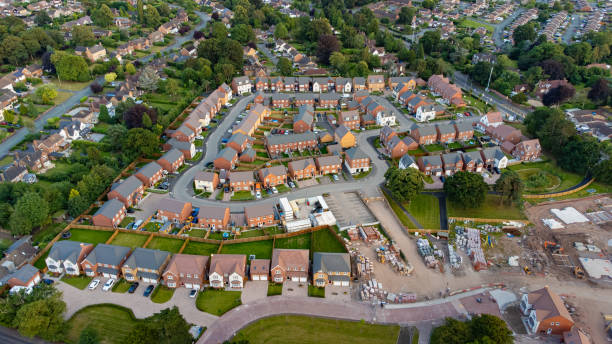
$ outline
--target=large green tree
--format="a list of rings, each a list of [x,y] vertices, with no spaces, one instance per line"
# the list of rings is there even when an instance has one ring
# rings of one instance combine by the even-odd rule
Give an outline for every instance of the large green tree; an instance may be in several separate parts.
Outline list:
[[[156,343],[165,344],[187,344],[192,343],[193,339],[189,332],[190,325],[185,320],[176,306],[172,308],[165,309],[139,322],[135,329],[124,339],[123,343],[128,344],[145,344],[150,342],[151,338],[155,338]]]
[[[126,139],[124,141],[124,146],[123,150],[136,156],[141,155],[151,155],[157,152],[159,143],[157,136],[152,132],[146,129],[140,128],[133,128],[128,131]]]
[[[13,234],[21,235],[29,234],[34,227],[41,226],[48,219],[49,211],[48,202],[37,193],[35,192],[28,192],[19,198],[15,206],[14,212],[12,214],[9,221],[9,226]]]
[[[17,312],[14,323],[20,334],[29,337],[37,336],[46,340],[53,341],[61,341],[67,329],[67,326],[63,318],[63,314],[66,309],[66,305],[59,295],[57,294],[52,296],[23,305]]]
[[[87,63],[83,57],[70,54],[60,51],[56,51],[51,56],[51,61],[55,67],[60,81],[87,81],[91,79],[91,75]]]
[[[424,190],[424,175],[419,170],[411,168],[401,169],[394,167],[389,168],[385,174],[387,188],[389,189],[394,197],[401,202],[409,202],[421,192]]]
[[[113,24],[114,18],[113,14],[110,8],[106,4],[102,4],[100,8],[92,10],[91,14],[91,18],[94,23],[95,24],[102,27],[109,27]]]
[[[503,200],[507,200],[511,202],[519,200],[521,196],[523,188],[523,183],[519,176],[516,172],[512,170],[506,169],[502,173],[496,182],[494,187],[495,191],[501,195],[500,200],[500,204]]]
[[[465,171],[460,171],[447,178],[444,184],[444,190],[450,201],[466,208],[474,208],[478,207],[484,203],[488,189],[488,187],[483,178],[480,174],[473,173]]]
[[[444,325],[434,328],[431,335],[430,340],[430,344],[462,344],[466,343],[477,344],[512,344],[514,340],[513,334],[504,321],[498,317],[486,314],[474,316],[471,320],[463,322],[452,318],[446,318]]]

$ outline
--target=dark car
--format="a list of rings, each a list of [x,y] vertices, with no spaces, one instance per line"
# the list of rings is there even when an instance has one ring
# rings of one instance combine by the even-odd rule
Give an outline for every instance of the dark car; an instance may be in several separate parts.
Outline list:
[[[128,293],[134,293],[137,288],[138,288],[139,284],[138,282],[133,282],[135,283],[132,283],[128,290]]]
[[[213,162],[208,162],[206,165],[207,168],[212,168],[214,164]]]
[[[224,192],[227,193],[229,192],[229,187],[226,186],[224,189]]]
[[[154,286],[153,285],[149,285],[145,290],[146,291],[142,294],[146,297],[149,297],[153,290],[154,290]]]
[[[67,232],[62,233],[62,238],[65,239],[69,239],[71,236],[71,232],[69,231],[65,231]]]
[[[41,280],[43,281],[42,282],[45,284],[50,285],[54,283],[54,280],[49,279],[45,278]]]

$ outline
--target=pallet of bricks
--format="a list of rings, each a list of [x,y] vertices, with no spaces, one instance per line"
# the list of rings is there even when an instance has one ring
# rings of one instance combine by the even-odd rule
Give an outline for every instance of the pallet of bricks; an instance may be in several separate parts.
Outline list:
[[[379,282],[374,279],[370,279],[361,284],[360,296],[363,301],[371,301],[373,304],[378,302],[385,303],[409,303],[416,302],[416,293],[390,293],[383,289],[382,283]]]
[[[440,269],[440,261],[437,259],[445,257],[443,251],[431,246],[429,240],[420,237],[417,241],[417,249],[419,253],[423,258],[427,267],[434,269]]]
[[[410,265],[406,264],[401,260],[399,248],[393,243],[389,244],[388,242],[384,245],[380,246],[376,248],[377,259],[382,263],[389,263],[394,269],[394,270],[402,275],[407,275],[411,273],[413,269]]]
[[[476,271],[484,270],[488,267],[481,244],[480,234],[480,230],[473,228],[457,226],[455,229],[456,233],[456,241],[458,246],[464,249],[472,261],[473,266]]]
[[[373,265],[368,257],[362,256],[364,255],[358,254],[360,255],[355,256],[355,260],[356,264],[358,277],[361,278],[369,279],[373,273],[374,269],[373,270]]]

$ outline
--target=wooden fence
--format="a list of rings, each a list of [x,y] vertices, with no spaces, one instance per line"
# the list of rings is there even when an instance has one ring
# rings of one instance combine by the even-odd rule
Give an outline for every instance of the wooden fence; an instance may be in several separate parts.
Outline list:
[[[556,193],[544,194],[535,194],[531,195],[527,194],[523,194],[523,198],[528,199],[539,199],[550,198],[559,197],[575,193],[582,190],[587,187],[593,182],[594,182],[594,178],[591,178],[588,182],[583,185],[579,187],[574,189]]]
[[[448,217],[449,220],[461,221],[465,222],[466,221],[476,222],[491,223],[500,223],[512,221],[513,222],[518,222],[522,223],[526,225],[530,223],[531,222],[527,220],[509,219],[498,219],[480,218],[458,217]]]

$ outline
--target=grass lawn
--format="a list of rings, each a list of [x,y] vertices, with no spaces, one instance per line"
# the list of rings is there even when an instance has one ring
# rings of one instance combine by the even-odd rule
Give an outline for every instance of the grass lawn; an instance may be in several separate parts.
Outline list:
[[[208,237],[208,239],[217,240],[223,240],[223,233],[225,232],[211,232]],[[231,238],[231,235],[230,236]]]
[[[126,293],[128,290],[131,284],[131,283],[122,278],[112,286],[112,292],[121,293]]]
[[[363,322],[355,322],[304,316],[283,315],[264,318],[251,324],[240,330],[231,341],[237,342],[245,340],[252,344],[269,343],[294,343],[299,337],[299,342],[303,344],[332,343],[373,344],[393,344],[397,343],[400,327],[396,325],[386,325],[370,324]]]
[[[11,164],[14,160],[13,156],[10,156],[8,155],[0,159],[0,166],[2,166],[6,165]]]
[[[222,200],[224,197],[224,192],[223,190],[219,190],[219,191],[216,196],[215,195],[216,200]]]
[[[275,248],[296,249],[310,249],[311,245],[311,233],[302,234],[297,236],[286,238],[276,239],[275,244]]]
[[[46,263],[45,260],[48,255],[50,250],[48,250],[32,265],[41,270],[45,268],[46,267]]]
[[[255,198],[251,191],[247,191],[241,190],[243,191],[235,191],[231,198],[232,201],[239,201],[254,200]]]
[[[132,247],[130,248],[142,247],[148,238],[148,235],[141,235],[133,233],[120,233],[112,240],[111,244],[115,245]]]
[[[431,144],[429,145],[425,145],[425,148],[430,152],[440,151],[444,150],[444,147],[440,144]]]
[[[340,243],[329,229],[323,229],[312,233],[311,245],[311,252],[326,252],[347,253],[346,249],[343,244]]]
[[[94,245],[100,243],[104,243],[112,236],[113,232],[111,231],[103,231],[84,229],[76,228],[70,229],[71,236],[68,240],[72,241],[76,241],[94,244]]]
[[[196,302],[196,305],[199,310],[208,313],[219,316],[236,307],[241,304],[241,291],[226,291],[222,290],[206,289],[198,294]]]
[[[55,236],[65,228],[66,224],[62,222],[58,223],[54,223],[50,224],[39,230],[33,235],[32,240],[33,243],[39,243],[41,248],[45,246],[47,242],[51,241]]]
[[[367,171],[366,171],[359,173],[355,175],[353,175],[353,179],[361,179],[369,175],[372,170],[370,169]]]
[[[418,148],[414,150],[410,150],[409,149],[408,154],[413,155],[420,154],[424,154],[425,152],[424,150],[419,147]]]
[[[190,254],[210,256],[212,254],[216,254],[220,245],[198,242],[190,241],[186,246],[182,254]]]
[[[178,253],[180,249],[184,242],[185,241],[177,239],[162,237],[154,237],[148,244],[147,248],[152,249],[156,249],[173,253]]]
[[[463,19],[465,20],[461,21],[459,25],[464,27],[471,28],[475,29],[480,27],[484,27],[486,28],[488,32],[492,33],[494,30],[493,26],[492,26],[488,24],[484,24],[468,19]]]
[[[447,202],[448,216],[451,217],[467,217],[480,218],[503,219],[526,219],[516,204],[510,205],[506,203],[500,205],[499,196],[495,195],[487,195],[484,203],[481,207],[473,209],[471,208],[464,208],[449,201]]]
[[[62,89],[76,92],[84,88],[89,86],[90,82],[63,81],[60,82],[57,78],[53,78],[49,80],[52,83],[59,89]]]
[[[59,91],[57,92],[57,96],[54,100],[53,98],[54,105],[55,103],[57,105],[62,103],[69,99],[69,98],[73,96],[73,93]]]
[[[193,228],[186,232],[190,237],[197,237],[204,238],[208,230],[198,229]]]
[[[404,206],[417,221],[426,229],[439,229],[440,227],[439,204],[438,199],[434,196],[423,194],[419,194],[410,203],[410,205],[404,203]]]
[[[158,285],[153,292],[151,296],[151,300],[156,303],[160,304],[169,301],[172,297],[174,293],[175,289],[166,287],[167,286]]]
[[[68,321],[68,329],[66,337],[68,343],[77,343],[82,330],[88,326],[93,327],[97,332],[102,343],[116,344],[123,342],[128,335],[132,332],[138,321],[135,319],[131,310],[116,305],[106,304],[100,304],[87,307],[80,310],[71,317]]]
[[[82,290],[86,288],[91,281],[93,277],[83,276],[85,275],[81,276],[70,277],[66,275],[60,280],[74,287]]]
[[[277,234],[284,233],[284,232],[283,228],[279,228],[278,226],[273,226],[269,227],[265,227],[263,230],[264,231],[266,235],[273,235]]]
[[[267,292],[267,296],[281,295],[282,293],[283,286],[284,285],[271,282],[269,282]]]
[[[308,296],[313,297],[325,298],[325,288],[321,287],[317,287],[312,285],[308,285]]]
[[[534,188],[532,189],[526,188],[526,193],[545,193],[565,190],[579,183],[583,180],[583,176],[561,170],[553,161],[548,161],[544,162],[523,163],[515,165],[508,166],[508,168],[517,172],[526,185],[529,177],[540,171],[555,177],[550,177],[552,185],[547,185],[552,188],[543,189],[539,188]]]
[[[241,232],[239,238],[245,238],[252,237],[263,236],[264,235],[264,231],[262,230],[249,230]]]
[[[395,201],[385,192],[383,192],[384,195],[387,200],[388,203],[391,207],[400,221],[405,227],[415,229],[416,227],[409,218]]]
[[[253,254],[259,259],[270,259],[272,254],[273,244],[273,240],[265,240],[263,241],[258,241],[245,243],[231,244],[224,244],[221,250],[221,254],[242,254],[249,255]]]
[[[448,148],[451,149],[459,149],[463,147],[461,144],[462,143],[457,142],[453,142],[449,144],[448,143]]]
[[[280,193],[289,192],[291,190],[288,186],[284,184],[281,184],[276,186],[278,192]]]
[[[162,225],[161,223],[157,222],[153,222],[149,221],[144,227],[145,230],[149,232],[158,232]]]
[[[120,227],[124,228],[130,223],[135,221],[135,217],[127,216],[121,221],[121,222],[119,226]]]

